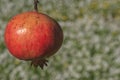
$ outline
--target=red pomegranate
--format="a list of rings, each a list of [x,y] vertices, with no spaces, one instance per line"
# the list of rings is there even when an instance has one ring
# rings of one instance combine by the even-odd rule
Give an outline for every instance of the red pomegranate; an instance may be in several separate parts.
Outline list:
[[[60,26],[55,20],[48,16],[44,14],[36,12],[37,11],[33,11],[29,12],[25,12],[17,15],[11,19],[7,25],[5,32],[4,38],[5,36],[5,42],[8,49],[12,55],[19,59],[24,60],[28,60],[33,61],[30,63],[36,67],[39,66],[40,66],[42,69],[44,65],[48,65],[46,64],[47,60],[45,59],[51,56],[56,53],[61,46],[61,45],[63,41],[63,34],[62,30]]]

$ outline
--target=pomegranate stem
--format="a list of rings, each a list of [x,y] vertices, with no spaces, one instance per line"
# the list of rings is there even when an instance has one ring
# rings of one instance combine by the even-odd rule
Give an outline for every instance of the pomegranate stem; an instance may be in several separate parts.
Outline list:
[[[34,8],[37,13],[38,11],[38,6],[37,6],[39,2],[38,0],[34,0]]]

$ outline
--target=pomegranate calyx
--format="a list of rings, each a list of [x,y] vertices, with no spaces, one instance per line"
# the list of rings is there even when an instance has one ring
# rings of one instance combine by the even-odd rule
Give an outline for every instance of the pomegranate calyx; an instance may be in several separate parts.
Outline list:
[[[37,68],[38,66],[42,69],[45,67],[43,66],[47,66],[47,62],[49,61],[44,58],[40,59],[42,58],[38,59],[33,59],[31,63],[31,67],[32,65]]]

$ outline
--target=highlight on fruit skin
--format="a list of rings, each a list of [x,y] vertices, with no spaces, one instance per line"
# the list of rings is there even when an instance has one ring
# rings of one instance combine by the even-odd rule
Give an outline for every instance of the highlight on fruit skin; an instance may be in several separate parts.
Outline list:
[[[48,61],[45,59],[53,55],[58,51],[62,44],[63,40],[63,32],[60,26],[55,20],[48,16],[42,13],[40,13],[33,11],[29,11],[31,12],[25,12],[17,15],[12,18],[8,23],[6,27],[4,37],[6,45],[10,53],[15,57],[21,60],[31,61],[31,65],[36,66],[34,67],[40,66],[42,69],[45,64],[46,66]]]

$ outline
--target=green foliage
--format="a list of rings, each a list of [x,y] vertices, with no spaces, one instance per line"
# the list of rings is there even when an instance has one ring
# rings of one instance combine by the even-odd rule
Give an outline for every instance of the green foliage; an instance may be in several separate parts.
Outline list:
[[[60,24],[63,29],[64,33],[64,42],[61,49],[57,52],[58,53],[50,58],[49,57],[49,62],[48,67],[45,67],[44,71],[39,68],[35,69],[36,68],[31,67],[29,62],[19,60],[10,55],[4,43],[4,38],[3,38],[5,26],[12,16],[22,12],[33,10],[33,1],[31,0],[0,0],[0,80],[120,80],[120,27],[120,0],[39,0],[39,12],[42,12],[56,19]]]

